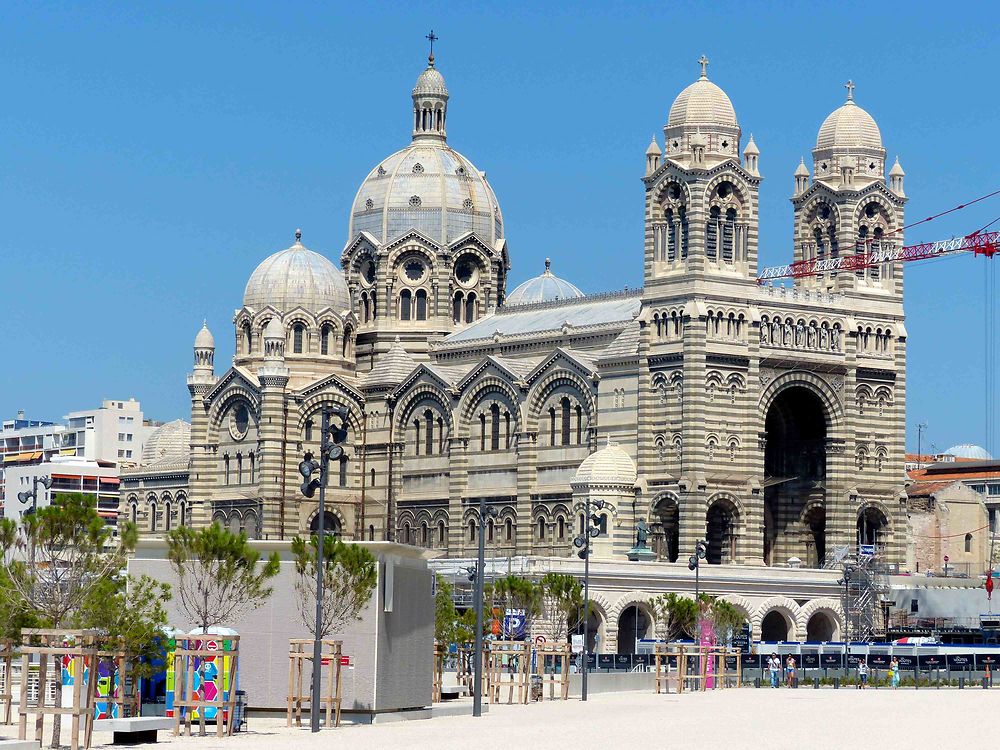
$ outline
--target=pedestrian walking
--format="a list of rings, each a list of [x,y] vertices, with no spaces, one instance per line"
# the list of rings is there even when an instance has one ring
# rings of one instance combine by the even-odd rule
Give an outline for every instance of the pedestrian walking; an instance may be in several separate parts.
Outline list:
[[[776,653],[772,653],[768,661],[768,668],[770,673],[771,687],[775,689],[779,687],[779,674],[781,670],[781,662]]]
[[[860,657],[858,663],[857,669],[859,678],[858,685],[858,689],[866,689],[868,682],[869,668],[864,657]]]
[[[893,656],[890,662],[888,675],[890,684],[893,689],[898,688],[900,679],[900,672],[898,659],[894,656]]]
[[[795,680],[796,668],[796,662],[793,656],[789,655],[786,660],[785,675],[786,686],[790,688],[792,687]]]

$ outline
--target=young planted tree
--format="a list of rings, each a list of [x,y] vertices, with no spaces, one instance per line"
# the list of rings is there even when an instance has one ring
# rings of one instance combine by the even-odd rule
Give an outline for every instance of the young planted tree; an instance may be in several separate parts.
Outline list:
[[[671,592],[655,598],[652,603],[655,618],[660,627],[661,637],[669,642],[685,637],[693,637],[696,630],[699,613],[699,606],[694,599]]]
[[[377,582],[377,561],[368,550],[355,544],[346,544],[331,536],[324,535],[322,617],[320,631],[317,635],[315,617],[318,537],[314,536],[307,541],[296,536],[292,543],[297,575],[295,586],[300,617],[310,634],[321,639],[333,633],[340,633],[350,622],[360,619],[359,614],[369,600]]]
[[[498,579],[492,583],[490,594],[487,599],[492,600],[494,607],[499,609],[500,619],[504,617],[506,610],[523,610],[525,618],[525,630],[528,631],[534,618],[539,614],[541,606],[541,591],[539,585],[528,579],[512,575]]]
[[[182,525],[168,533],[168,558],[178,581],[176,591],[180,605],[186,616],[207,634],[209,627],[230,623],[262,605],[273,592],[268,582],[279,572],[279,557],[276,551],[262,563],[260,553],[250,545],[244,533],[234,534],[217,523],[197,530]]]
[[[445,646],[454,642],[459,642],[457,638],[459,616],[453,600],[454,586],[446,581],[442,576],[436,575],[435,615],[435,641]]]
[[[742,612],[728,601],[713,597],[702,596],[701,607],[703,615],[710,620],[718,643],[727,644],[731,641],[733,634],[745,624],[745,618]]]
[[[567,641],[570,630],[573,630],[583,617],[583,605],[582,586],[574,576],[551,572],[543,576],[539,583],[540,593],[540,612],[539,619],[554,643],[563,643]]]
[[[21,528],[11,519],[0,520],[0,544],[6,576],[0,589],[15,616],[32,620],[36,625],[58,629],[67,629],[80,626],[88,602],[108,580],[118,577],[135,545],[137,534],[133,525],[127,523],[122,526],[117,537],[97,512],[94,499],[81,493],[55,495],[51,504],[23,517]],[[58,748],[60,741],[60,722],[54,722],[52,746]],[[61,680],[55,681],[56,705],[61,705]]]

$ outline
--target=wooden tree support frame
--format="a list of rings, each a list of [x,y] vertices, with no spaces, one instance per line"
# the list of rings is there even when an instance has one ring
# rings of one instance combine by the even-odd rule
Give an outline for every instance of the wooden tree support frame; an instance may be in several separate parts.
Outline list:
[[[442,686],[444,666],[444,662],[446,653],[445,648],[439,642],[435,641],[434,646],[433,688],[432,693],[432,702],[437,703],[442,701]]]
[[[193,710],[197,709],[201,735],[205,735],[205,708],[216,708],[216,733],[218,737],[231,736],[234,728],[236,693],[235,679],[238,672],[239,635],[220,635],[208,633],[202,634],[178,636],[175,641],[176,645],[173,656],[174,662],[174,736],[180,735],[182,719],[187,731],[187,735],[191,737],[191,717]],[[215,700],[199,700],[193,698],[194,660],[208,657],[219,659],[219,688]],[[225,666],[228,657],[228,680],[223,680],[221,671]],[[219,648],[209,648],[206,644],[207,640],[219,643]],[[228,698],[225,687],[228,681]]]
[[[702,648],[694,645],[656,644],[654,653],[655,673],[655,693],[670,692],[670,683],[674,682],[678,695],[686,690],[706,691],[710,677],[712,680],[712,689],[726,689],[728,678],[735,676],[735,687],[741,687],[741,669],[742,655],[739,651],[721,647]],[[736,670],[733,674],[726,669],[726,656],[736,656]],[[671,660],[676,664],[676,670],[671,672]],[[708,669],[710,662],[714,666],[711,675]]]
[[[530,696],[530,680],[531,644],[526,641],[490,641],[488,648],[488,666],[487,693],[490,703],[501,703],[501,691],[506,687],[508,691],[507,704],[513,704],[514,689],[517,688],[518,703],[527,704]]]
[[[674,683],[676,693],[682,693],[684,689],[683,669],[686,662],[685,657],[684,647],[673,644],[656,643],[654,653],[655,677],[655,693],[670,693],[670,682]],[[675,665],[675,669],[671,672],[671,660]]]
[[[463,644],[458,647],[456,669],[456,676],[459,685],[464,685],[467,689],[470,696],[475,695],[474,678],[474,647],[470,644]],[[482,673],[484,678],[486,678],[487,670],[484,668]],[[486,660],[485,645],[483,657],[485,666]]]
[[[302,709],[304,704],[308,704],[311,712],[311,686],[314,639],[289,639],[289,669],[286,723],[288,727],[292,726],[294,716],[295,726],[302,727]],[[322,685],[319,711],[325,711],[325,727],[339,727],[341,723],[342,685],[342,641],[323,639],[321,643],[321,668],[326,673],[325,678],[321,677]]]
[[[12,724],[13,693],[13,663],[17,653],[12,640],[0,640],[0,712],[2,712],[2,724],[7,725]]]
[[[139,681],[133,678],[129,680],[130,668],[130,661],[126,653],[122,650],[115,651],[101,651],[97,653],[97,663],[110,662],[114,665],[114,669],[109,687],[109,694],[106,699],[95,698],[95,711],[97,702],[106,702],[108,706],[108,714],[109,718],[114,716],[113,707],[118,706],[118,718],[135,717],[140,716],[140,704]],[[119,689],[115,692],[115,680],[117,676]]]
[[[568,642],[563,644],[539,645],[535,646],[535,655],[536,673],[541,684],[541,695],[540,699],[544,699],[545,687],[548,684],[549,700],[555,700],[557,685],[560,700],[569,700],[569,666],[571,658],[571,646]],[[557,668],[551,672],[546,672],[546,663],[550,658]]]
[[[70,746],[72,750],[80,750],[81,729],[83,733],[83,748],[91,747],[96,686],[96,630],[26,629],[21,632],[23,645],[20,649],[22,661],[22,693],[19,705],[19,740],[27,740],[28,714],[34,715],[34,740],[42,743],[46,715],[53,717],[53,722],[61,722],[62,716],[71,715]],[[67,657],[71,659],[73,672],[72,706],[68,707],[47,704],[45,699],[50,660],[57,663]],[[26,687],[32,656],[37,656],[39,667],[39,681],[36,701],[30,701]],[[55,677],[61,679],[61,668]]]

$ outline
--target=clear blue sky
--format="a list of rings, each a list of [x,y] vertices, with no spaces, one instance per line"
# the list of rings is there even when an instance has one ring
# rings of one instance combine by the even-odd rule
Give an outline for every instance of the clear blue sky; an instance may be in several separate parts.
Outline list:
[[[261,258],[289,245],[298,226],[308,246],[336,260],[346,239],[348,211],[359,182],[376,163],[410,139],[410,90],[426,59],[426,32],[438,33],[437,58],[451,91],[448,140],[488,174],[503,206],[512,260],[511,286],[540,271],[543,257],[552,256],[555,270],[588,292],[641,284],[644,149],[662,127],[674,96],[698,76],[697,56],[710,56],[709,76],[732,97],[746,139],[752,131],[761,151],[761,258],[768,266],[790,260],[792,171],[811,148],[823,118],[844,100],[846,79],[857,82],[856,98],[879,122],[891,162],[898,153],[905,169],[910,221],[999,188],[996,4],[884,3],[603,3],[597,6],[510,2],[487,8],[459,3],[89,3],[52,5],[8,0],[0,5],[0,278],[4,363],[0,389],[0,415],[9,419],[19,407],[35,418],[59,419],[70,409],[94,407],[101,398],[136,396],[154,419],[190,417],[184,377],[191,365],[193,336],[206,317],[218,341],[217,369],[225,369],[232,355],[232,318],[249,275]],[[924,446],[984,441],[984,260],[966,256],[907,269],[908,444],[916,448],[916,423],[929,422]],[[910,232],[910,243],[965,233],[1000,215],[999,199]]]

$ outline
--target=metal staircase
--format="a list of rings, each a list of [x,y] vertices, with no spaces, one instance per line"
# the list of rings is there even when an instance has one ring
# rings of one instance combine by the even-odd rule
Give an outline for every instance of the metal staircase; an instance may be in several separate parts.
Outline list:
[[[862,555],[850,554],[841,558],[840,565],[844,573],[842,580],[842,606],[846,616],[847,631],[844,635],[854,642],[867,642],[884,639],[886,634],[883,614],[882,603],[889,593],[889,568],[882,560],[881,550],[877,550],[875,555]]]

